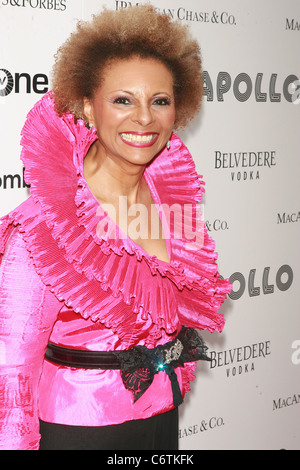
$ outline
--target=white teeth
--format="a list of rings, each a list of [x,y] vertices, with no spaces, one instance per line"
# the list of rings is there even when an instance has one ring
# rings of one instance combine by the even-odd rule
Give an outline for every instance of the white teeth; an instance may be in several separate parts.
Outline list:
[[[128,142],[139,143],[150,143],[155,138],[155,134],[147,135],[142,135],[130,134],[122,133],[121,135],[122,139]]]

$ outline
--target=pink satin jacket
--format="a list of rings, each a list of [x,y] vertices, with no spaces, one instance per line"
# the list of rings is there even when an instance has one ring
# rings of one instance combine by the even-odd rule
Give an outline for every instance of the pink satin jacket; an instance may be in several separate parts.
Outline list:
[[[88,130],[82,121],[75,122],[71,113],[60,118],[55,114],[53,97],[48,92],[30,111],[22,132],[22,160],[25,166],[26,182],[31,184],[31,197],[11,213],[1,219],[0,236],[0,448],[20,450],[39,449],[39,418],[48,422],[73,425],[102,426],[148,417],[173,409],[171,385],[165,371],[158,372],[149,388],[135,403],[131,392],[125,389],[118,370],[96,370],[76,369],[55,365],[43,359],[48,341],[66,347],[95,351],[124,350],[140,344],[151,348],[174,339],[183,325],[200,329],[221,331],[224,325],[224,317],[217,313],[231,287],[228,280],[219,278],[214,244],[202,223],[198,231],[201,236],[193,247],[190,236],[175,236],[186,222],[167,222],[165,210],[160,213],[164,227],[169,229],[168,247],[170,264],[148,254],[128,237],[123,234],[101,207],[91,192],[84,178],[83,160],[90,146],[97,138],[95,129]],[[203,191],[203,182],[199,180],[192,157],[177,135],[173,134],[170,151],[164,150],[145,171],[145,178],[157,207],[177,205],[179,211],[188,205],[194,209],[198,207]],[[175,369],[183,397],[189,389],[189,383],[194,377],[195,363],[191,362]],[[198,210],[189,211],[189,224],[194,227],[199,217]]]

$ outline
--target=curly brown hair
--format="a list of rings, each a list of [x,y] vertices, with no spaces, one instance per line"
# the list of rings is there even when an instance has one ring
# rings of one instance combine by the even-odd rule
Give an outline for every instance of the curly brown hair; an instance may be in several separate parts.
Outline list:
[[[158,13],[152,5],[139,5],[116,11],[104,9],[99,15],[94,15],[90,22],[78,22],[77,29],[57,51],[52,73],[52,86],[56,103],[56,111],[60,116],[69,110],[78,119],[83,119],[87,121],[83,111],[84,97],[92,99],[95,92],[100,85],[105,67],[109,61],[116,59],[127,59],[133,56],[138,56],[142,58],[155,58],[165,64],[173,74],[176,112],[175,128],[183,128],[195,117],[199,110],[203,93],[200,48],[196,40],[192,38],[187,27],[181,23],[172,21],[167,15]]]

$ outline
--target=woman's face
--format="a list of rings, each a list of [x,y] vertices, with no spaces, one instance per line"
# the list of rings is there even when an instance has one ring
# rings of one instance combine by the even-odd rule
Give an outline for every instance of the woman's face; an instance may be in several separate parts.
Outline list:
[[[133,57],[128,60],[116,60],[109,64],[105,71],[101,86],[97,90],[92,100],[85,99],[84,112],[90,122],[96,127],[99,140],[97,141],[98,149],[102,157],[109,157],[118,162],[137,165],[146,165],[163,149],[171,135],[175,119],[175,109],[172,74],[166,66],[158,60]]]

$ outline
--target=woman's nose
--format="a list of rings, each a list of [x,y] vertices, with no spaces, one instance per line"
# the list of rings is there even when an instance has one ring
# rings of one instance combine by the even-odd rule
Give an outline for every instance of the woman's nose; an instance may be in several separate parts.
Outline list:
[[[151,109],[148,105],[139,105],[135,110],[133,117],[133,121],[145,127],[153,122],[153,117]]]

